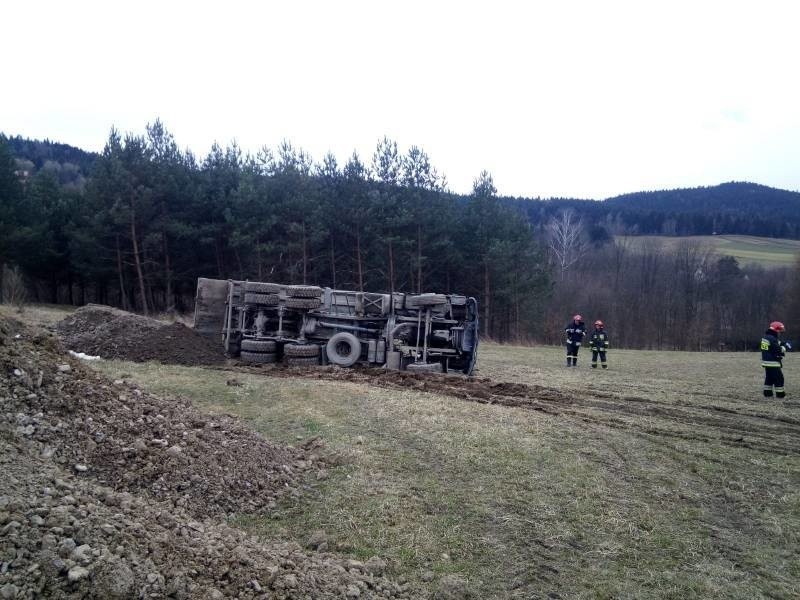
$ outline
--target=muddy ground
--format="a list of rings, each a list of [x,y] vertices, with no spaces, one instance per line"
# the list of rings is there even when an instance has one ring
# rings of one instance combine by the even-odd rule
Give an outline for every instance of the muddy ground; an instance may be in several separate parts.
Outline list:
[[[328,455],[315,438],[295,448],[272,444],[231,416],[207,416],[185,400],[157,397],[122,381],[109,381],[70,358],[54,336],[0,317],[0,488],[0,598],[410,598],[415,591],[382,576],[387,564],[376,556],[363,563],[328,552],[324,537],[309,540],[306,549],[293,542],[257,539],[225,523],[233,514],[268,515],[278,502],[302,496],[306,481],[323,476],[336,457]]]

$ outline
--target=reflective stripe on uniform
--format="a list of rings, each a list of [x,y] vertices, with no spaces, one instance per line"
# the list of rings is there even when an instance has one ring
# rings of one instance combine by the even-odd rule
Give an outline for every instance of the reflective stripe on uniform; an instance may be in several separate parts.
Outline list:
[[[761,366],[766,368],[767,367],[774,367],[781,368],[782,366],[781,362],[775,361],[762,361]]]

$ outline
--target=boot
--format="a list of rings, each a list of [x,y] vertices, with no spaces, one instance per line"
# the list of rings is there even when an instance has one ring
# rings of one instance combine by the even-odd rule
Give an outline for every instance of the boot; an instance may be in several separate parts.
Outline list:
[[[608,368],[607,364],[603,363],[602,366],[603,369],[607,369]]]

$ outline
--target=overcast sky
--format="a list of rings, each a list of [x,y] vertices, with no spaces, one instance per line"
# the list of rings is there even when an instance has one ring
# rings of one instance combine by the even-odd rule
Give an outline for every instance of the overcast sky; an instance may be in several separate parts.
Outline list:
[[[368,162],[379,138],[387,134],[405,150],[414,143],[425,150],[456,192],[467,193],[482,168],[491,172],[501,195],[603,198],[631,191],[697,186],[744,180],[800,191],[800,1],[622,1],[516,2],[417,1],[151,2],[66,2],[4,3],[0,16],[3,90],[0,94],[0,132],[50,139],[100,151],[111,127],[140,133],[159,116],[181,145],[204,157],[214,140],[226,144],[235,139],[245,151],[287,139],[319,160],[331,150],[342,163],[355,149]]]

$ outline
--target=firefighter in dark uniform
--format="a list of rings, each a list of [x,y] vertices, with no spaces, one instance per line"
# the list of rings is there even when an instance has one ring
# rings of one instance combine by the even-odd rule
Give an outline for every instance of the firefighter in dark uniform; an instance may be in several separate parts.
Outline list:
[[[586,334],[585,330],[585,326],[581,315],[577,314],[573,317],[572,322],[568,324],[565,329],[566,337],[566,342],[567,366],[577,366],[577,361],[578,351]]]
[[[600,320],[594,321],[594,330],[590,337],[590,348],[592,353],[591,368],[597,369],[598,354],[603,369],[607,369],[606,357],[606,353],[609,347],[609,338],[604,329],[604,323]]]
[[[762,366],[765,371],[765,379],[763,393],[764,397],[773,397],[773,390],[776,398],[785,398],[784,378],[782,371],[782,362],[786,351],[791,349],[791,344],[780,340],[780,333],[786,330],[783,322],[773,321],[769,326],[761,340],[760,347],[762,354]]]

